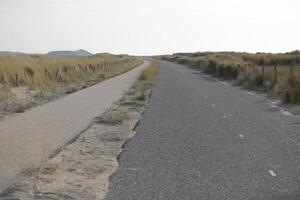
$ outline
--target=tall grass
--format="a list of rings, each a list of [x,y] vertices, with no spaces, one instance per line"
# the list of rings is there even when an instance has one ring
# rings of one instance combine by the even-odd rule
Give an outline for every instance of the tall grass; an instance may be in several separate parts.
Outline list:
[[[152,61],[149,67],[143,70],[141,73],[139,77],[139,81],[152,82],[158,72],[159,68],[159,63],[156,61]]]
[[[300,103],[300,51],[295,51],[289,53],[281,54],[259,53],[255,54],[230,52],[208,52],[186,53],[180,53],[169,56],[164,56],[165,59],[183,64],[186,64],[194,68],[201,70],[206,73],[211,74],[225,80],[233,80],[247,88],[257,89],[269,92],[280,96],[283,102],[290,103]],[[294,68],[293,77],[290,77],[290,69],[291,65]],[[275,83],[275,77],[274,66],[277,66],[277,80]],[[262,74],[262,66],[264,66],[264,77]]]
[[[71,93],[80,89],[87,87],[107,78],[114,76],[129,70],[142,63],[142,61],[134,57],[126,55],[98,54],[87,57],[62,57],[33,54],[10,53],[0,53],[0,118],[2,113],[22,112],[29,108],[36,103],[49,101],[61,95]],[[16,74],[18,73],[19,81],[17,85]],[[21,90],[28,91],[25,95]],[[56,76],[57,70],[59,70],[59,76]],[[21,88],[15,88],[18,84]]]
[[[147,68],[143,70],[138,78],[138,79],[126,93],[125,93],[120,101],[120,104],[132,105],[136,105],[140,106],[144,105],[146,100],[150,97],[150,93],[148,93],[154,84],[155,78],[158,72],[160,67],[159,62],[155,61],[151,61],[150,65]]]
[[[85,57],[60,57],[44,55],[32,54],[10,53],[0,53],[0,84],[5,85],[12,86],[16,86],[16,74],[19,74],[19,82],[21,86],[27,86],[31,88],[35,88],[47,86],[51,85],[56,83],[55,77],[56,71],[59,68],[62,79],[60,80],[65,83],[69,83],[78,81],[78,79],[83,79],[92,76],[103,77],[110,72],[108,68],[100,70],[95,71],[93,67],[101,63],[111,60],[129,59],[127,65],[133,65],[137,61],[131,57],[127,56],[120,56],[108,54],[98,54],[93,56]],[[47,72],[45,76],[45,69]]]

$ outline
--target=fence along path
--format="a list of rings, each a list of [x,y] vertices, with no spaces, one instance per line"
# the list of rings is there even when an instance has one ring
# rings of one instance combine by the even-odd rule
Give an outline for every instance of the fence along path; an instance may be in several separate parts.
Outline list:
[[[86,72],[91,71],[96,72],[100,70],[104,70],[106,69],[111,70],[111,67],[115,65],[123,64],[131,59],[119,59],[117,60],[109,60],[104,62],[93,64],[89,64],[84,66],[80,65],[66,68],[64,71],[65,74],[70,73],[68,72],[72,70],[75,71],[80,70]],[[56,72],[55,73],[54,78],[56,82],[61,82],[63,79],[62,72],[61,68],[56,68]],[[19,88],[20,84],[21,75],[18,73],[15,74],[15,75],[15,82],[14,86]],[[50,78],[50,73],[48,69],[46,69],[48,68],[44,69],[44,79],[47,80]]]
[[[147,67],[150,62],[146,61],[143,64],[125,73],[69,95],[57,100],[32,109],[26,112],[10,116],[6,119],[0,122],[0,158],[1,162],[0,167],[0,191],[4,189],[11,181],[14,176],[23,168],[33,163],[38,161],[47,154],[52,152],[57,148],[70,140],[88,126],[92,119],[103,113],[115,102],[121,97],[124,91],[128,89],[137,78],[141,71]]]
[[[258,66],[261,70],[262,81],[263,85],[265,81],[265,69],[268,68],[272,68],[273,70],[273,78],[274,82],[272,83],[276,84],[278,80],[278,65],[270,66],[260,65],[262,66]],[[245,78],[251,73],[253,73],[257,72],[256,65],[252,65],[252,70],[250,72],[248,71],[249,65],[238,65],[238,73],[243,73]],[[293,81],[294,77],[294,68],[296,67],[292,65],[288,67],[289,72],[288,79],[291,81]],[[279,68],[283,68],[285,67],[281,67]]]

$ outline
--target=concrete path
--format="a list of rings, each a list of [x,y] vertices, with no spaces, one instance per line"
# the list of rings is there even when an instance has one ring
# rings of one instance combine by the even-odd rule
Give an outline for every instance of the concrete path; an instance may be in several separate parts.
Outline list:
[[[64,97],[60,99],[32,109],[24,113],[11,116],[0,122],[0,191],[4,189],[13,179],[14,176],[23,168],[32,163],[39,161],[40,159],[61,146],[77,135],[90,124],[91,120],[105,112],[115,102],[121,97],[123,92],[135,81],[142,70],[148,66],[149,62],[145,61],[142,65],[126,73],[102,82],[93,86]]]
[[[128,141],[120,157],[118,170],[112,176],[106,200],[218,200],[300,200],[300,119],[283,111],[267,100],[247,91],[218,81],[206,75],[188,68],[184,66],[166,62],[162,62],[156,85],[151,98],[150,103],[138,127],[135,136]]]

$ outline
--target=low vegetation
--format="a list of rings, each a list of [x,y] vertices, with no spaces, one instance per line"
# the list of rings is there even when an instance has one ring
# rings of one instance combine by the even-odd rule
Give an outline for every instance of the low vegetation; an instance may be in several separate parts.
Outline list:
[[[158,71],[159,67],[159,63],[156,61],[152,61],[152,62],[148,68],[143,70],[140,76],[139,77],[139,81],[144,82],[146,82],[151,83],[155,77]]]
[[[148,68],[144,69],[141,73],[139,77],[137,82],[124,94],[122,99],[120,100],[120,104],[135,105],[143,105],[149,95],[147,92],[153,86],[155,78],[158,72],[159,68],[159,63],[156,61],[152,61]]]
[[[96,118],[96,123],[110,124],[113,125],[123,124],[125,122],[129,120],[129,118],[126,114],[126,113],[114,110],[110,110],[107,115],[105,114],[102,116]]]
[[[159,64],[153,61],[150,66],[141,73],[140,77],[133,85],[128,92],[125,93],[119,103],[115,104],[105,113],[101,116],[97,117],[91,125],[79,135],[77,139],[63,148],[55,157],[49,160],[47,156],[39,162],[22,170],[21,177],[0,195],[0,199],[105,199],[105,195],[108,189],[109,178],[117,168],[119,156],[127,140],[131,138],[135,133],[135,128],[141,118],[149,99],[151,90],[155,80],[155,76],[158,71]],[[141,103],[128,105],[123,102],[139,99],[141,94],[144,94],[143,100],[137,100]]]
[[[212,52],[184,53],[180,53],[162,57],[163,59],[189,65],[194,68],[215,76],[221,79],[232,81],[247,88],[254,89],[271,93],[271,94],[280,96],[283,102],[288,103],[300,103],[300,51],[292,51],[294,52],[280,54],[262,53],[252,54],[248,53],[220,52],[216,53]]]
[[[56,78],[58,78],[60,82],[66,83],[75,82],[79,79],[85,78],[97,75],[98,76],[105,76],[110,70],[109,68],[118,65],[115,63],[100,66],[108,62],[125,60],[129,62],[133,62],[132,57],[121,55],[120,56],[108,54],[97,54],[93,56],[83,57],[62,57],[45,55],[33,54],[9,53],[0,53],[0,83],[4,85],[12,86],[12,87],[16,86],[16,74],[19,74],[19,86],[27,86],[31,88],[38,88],[48,86],[53,84],[57,84]],[[55,77],[59,68],[59,77]]]
[[[101,54],[85,57],[70,57],[53,56],[37,54],[7,53],[0,53],[0,114],[4,112],[20,112],[36,103],[47,101],[62,95],[71,93],[99,82],[100,81],[124,72],[129,70],[142,63],[142,61],[134,57],[123,55]]]
[[[139,91],[145,91],[147,87],[148,88],[152,86],[157,73],[158,73],[159,67],[159,63],[156,61],[152,61],[149,67],[143,70],[141,74],[138,79],[138,81],[136,84],[135,83],[131,89]],[[141,96],[138,97],[141,98]]]

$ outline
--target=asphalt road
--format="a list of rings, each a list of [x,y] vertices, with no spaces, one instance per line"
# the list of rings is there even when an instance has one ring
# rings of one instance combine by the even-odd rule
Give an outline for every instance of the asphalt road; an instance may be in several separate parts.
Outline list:
[[[162,61],[161,67],[150,103],[137,129],[137,133],[125,146],[119,160],[119,166],[116,172],[111,176],[109,190],[105,200],[154,200],[158,199],[181,200],[294,200],[300,200],[300,118],[290,115],[274,105],[260,95],[256,95],[245,90],[223,83],[184,66]]]
[[[0,191],[6,188],[14,179],[15,175],[19,173],[22,169],[27,168],[45,158],[48,154],[52,152],[69,141],[87,127],[91,122],[93,118],[102,114],[118,100],[126,89],[128,89],[137,78],[141,71],[147,67],[150,62],[146,61],[144,64],[128,72],[102,82],[93,86],[74,93],[57,100],[32,109],[24,113],[13,115],[0,122]]]

